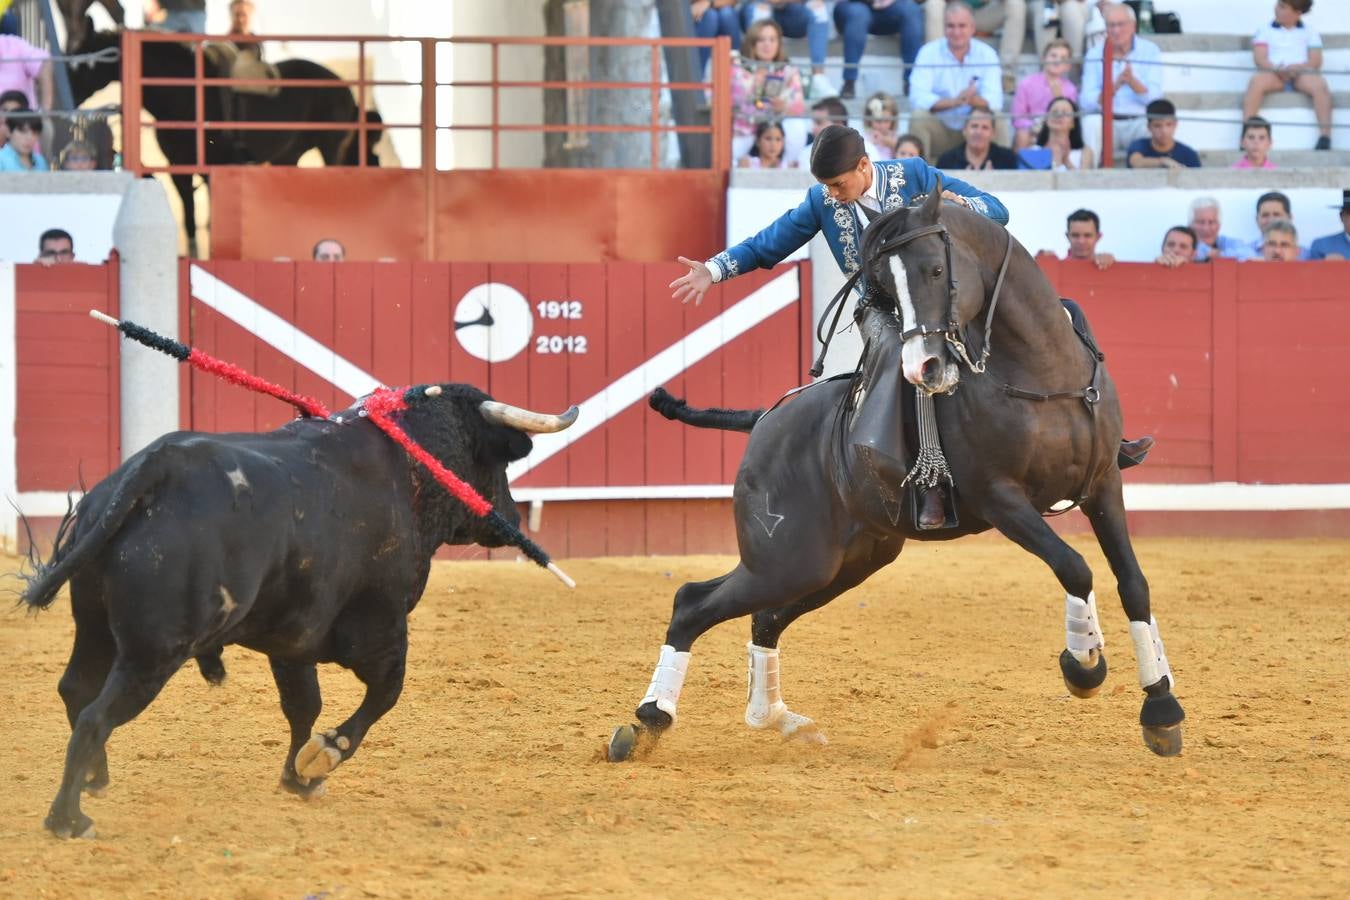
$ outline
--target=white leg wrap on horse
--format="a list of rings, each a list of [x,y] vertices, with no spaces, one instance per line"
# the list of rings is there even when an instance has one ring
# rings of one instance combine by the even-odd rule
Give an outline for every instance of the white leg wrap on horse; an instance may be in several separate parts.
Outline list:
[[[752,642],[747,644],[748,660],[748,693],[745,721],[752,729],[775,729],[785,737],[792,736],[801,730],[815,724],[811,719],[789,710],[782,698],[780,679],[780,658],[778,649],[759,647]],[[823,743],[825,738],[811,727],[812,737]]]
[[[1145,688],[1157,683],[1162,676],[1167,676],[1170,688],[1175,688],[1175,680],[1171,672],[1155,619],[1151,617],[1148,623],[1130,621],[1129,626],[1131,638],[1134,644],[1138,664],[1140,685]]]
[[[677,652],[671,645],[662,645],[659,658],[646,694],[640,705],[644,705],[649,702],[654,702],[658,708],[670,715],[673,724],[676,717],[676,709],[689,664],[690,655],[689,651]]]
[[[1086,600],[1066,594],[1065,609],[1066,647],[1078,662],[1085,666],[1095,665],[1091,658],[1092,652],[1104,650],[1104,639],[1098,617],[1094,592],[1090,592]]]

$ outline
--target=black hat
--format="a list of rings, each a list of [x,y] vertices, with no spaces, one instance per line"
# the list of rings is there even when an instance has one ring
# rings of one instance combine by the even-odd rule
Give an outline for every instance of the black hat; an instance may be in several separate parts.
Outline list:
[[[1334,206],[1329,207],[1333,209],[1338,209],[1343,213],[1350,212],[1350,189],[1343,189],[1342,193],[1343,195],[1342,203],[1339,207]]]

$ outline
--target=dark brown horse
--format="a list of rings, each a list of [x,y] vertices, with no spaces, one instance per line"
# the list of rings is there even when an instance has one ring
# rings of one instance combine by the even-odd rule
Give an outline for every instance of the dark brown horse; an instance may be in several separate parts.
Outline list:
[[[1055,293],[1029,254],[998,224],[956,205],[943,207],[935,190],[921,207],[890,212],[867,227],[863,248],[867,281],[878,294],[860,317],[867,361],[859,377],[818,382],[767,413],[719,411],[710,416],[670,409],[674,417],[697,424],[752,431],[737,478],[733,501],[741,563],[725,576],[680,587],[655,673],[636,714],[640,724],[619,727],[609,745],[611,760],[626,758],[637,740],[652,737],[673,724],[692,642],[719,622],[751,614],[747,724],[796,737],[823,740],[811,719],[789,710],[782,699],[777,648],[782,632],[798,617],[831,601],[895,559],[907,539],[945,539],[995,528],[1049,565],[1066,594],[1066,648],[1060,658],[1061,672],[1072,694],[1090,697],[1107,675],[1091,570],[1085,560],[1047,525],[1042,515],[1061,500],[1079,501],[1114,572],[1127,617],[1145,697],[1140,718],[1146,745],[1163,756],[1180,753],[1182,710],[1172,693],[1173,680],[1151,612],[1149,589],[1130,544],[1116,453],[1122,429],[1118,397],[1089,333],[1081,340]],[[905,380],[934,397],[937,424],[955,488],[955,528],[919,531],[906,511],[912,507],[897,481],[880,474],[854,430],[867,431],[854,412],[868,371],[903,369]]]

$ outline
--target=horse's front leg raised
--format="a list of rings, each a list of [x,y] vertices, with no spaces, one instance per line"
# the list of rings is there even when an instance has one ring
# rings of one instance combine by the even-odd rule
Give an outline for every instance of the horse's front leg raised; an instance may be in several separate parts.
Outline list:
[[[1175,684],[1155,619],[1151,614],[1149,586],[1136,560],[1128,533],[1119,470],[1112,469],[1103,480],[1096,494],[1083,505],[1098,541],[1111,566],[1129,623],[1130,635],[1135,648],[1140,684],[1146,695],[1140,716],[1145,744],[1158,755],[1175,756],[1181,752],[1182,741],[1180,725],[1184,718],[1184,712],[1172,692]]]

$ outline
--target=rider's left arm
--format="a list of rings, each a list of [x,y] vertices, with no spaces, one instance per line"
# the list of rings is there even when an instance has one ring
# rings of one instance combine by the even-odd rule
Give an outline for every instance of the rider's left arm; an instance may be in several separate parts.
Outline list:
[[[941,187],[943,191],[965,198],[964,205],[1005,226],[1009,223],[1009,215],[1007,209],[996,197],[946,173],[941,174]],[[938,183],[938,172],[930,166],[925,166],[925,176],[928,183],[922,186],[922,191],[926,193],[936,188]]]

